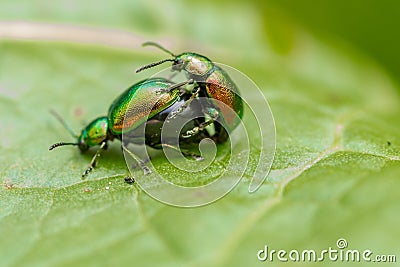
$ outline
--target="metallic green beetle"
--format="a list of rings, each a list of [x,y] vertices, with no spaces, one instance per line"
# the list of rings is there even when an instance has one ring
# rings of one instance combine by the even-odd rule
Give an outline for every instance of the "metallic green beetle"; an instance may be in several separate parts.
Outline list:
[[[83,129],[79,135],[76,135],[60,116],[54,114],[59,121],[64,125],[73,137],[77,138],[77,143],[72,143],[60,142],[52,145],[48,148],[51,150],[57,147],[67,145],[73,145],[78,146],[81,152],[85,152],[91,147],[100,146],[93,158],[89,166],[81,176],[84,177],[96,166],[97,160],[102,150],[107,148],[107,142],[111,141],[115,138],[121,140],[123,132],[133,131],[146,121],[147,119],[152,117],[174,104],[180,97],[180,84],[175,84],[163,78],[154,78],[139,82],[130,87],[114,100],[109,109],[108,116],[98,117],[91,122]],[[122,146],[125,149],[124,143]]]
[[[176,55],[158,44],[153,42],[147,42],[142,45],[145,46],[154,46],[169,54],[174,58],[170,59],[166,59],[146,65],[136,70],[138,72],[161,64],[167,62],[173,62],[172,66],[172,70],[177,71],[184,71],[188,79],[194,80],[200,86],[199,95],[201,97],[207,97],[214,101],[213,101],[219,116],[223,119],[225,125],[232,131],[239,124],[241,119],[243,116],[243,103],[239,93],[239,90],[227,73],[221,68],[213,63],[210,59],[202,55],[190,52],[186,52]]]
[[[182,87],[189,82],[185,82],[176,84],[164,78],[152,78],[137,83],[130,87],[114,100],[109,109],[108,116],[102,116],[95,119],[84,128],[79,135],[75,134],[71,129],[59,115],[53,112],[53,114],[77,140],[75,143],[69,142],[61,142],[53,144],[49,148],[50,151],[59,146],[70,145],[78,146],[81,152],[86,152],[90,147],[99,146],[97,151],[88,167],[82,174],[82,178],[89,174],[96,165],[101,152],[107,148],[107,142],[116,139],[123,141],[122,148],[134,157],[143,169],[145,173],[149,173],[150,171],[141,160],[129,151],[126,147],[128,143],[135,143],[142,144],[144,139],[144,143],[154,148],[159,149],[165,146],[176,149],[178,149],[166,143],[161,143],[161,132],[162,126],[168,115],[191,99],[193,99],[193,94]],[[192,144],[200,142],[202,138],[211,137],[218,141],[218,131],[214,136],[210,136],[204,128],[213,122],[195,118],[201,116],[204,110],[198,105],[193,105],[188,109],[192,114],[194,120],[190,121],[181,131],[182,141],[182,145],[188,147]],[[200,159],[197,155],[188,151],[179,150],[185,155]],[[122,134],[128,133],[134,138],[122,140]],[[196,128],[196,134],[190,135],[185,134],[192,131]],[[141,126],[145,125],[145,133],[144,137]]]

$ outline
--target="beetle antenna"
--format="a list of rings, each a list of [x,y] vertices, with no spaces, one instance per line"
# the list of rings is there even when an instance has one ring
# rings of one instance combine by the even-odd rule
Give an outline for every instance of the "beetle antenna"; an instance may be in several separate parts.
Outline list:
[[[151,68],[164,63],[169,61],[172,62],[176,60],[174,59],[165,59],[160,61],[152,63],[151,63],[147,65],[141,67],[136,70],[136,73],[140,72],[146,69]]]
[[[71,135],[75,138],[79,137],[78,136],[72,129],[59,114],[55,111],[51,109],[50,110],[49,112],[58,120]]]
[[[58,142],[60,143],[56,143],[50,146],[49,149],[50,150],[52,150],[57,147],[62,146],[68,145],[72,145],[76,146],[80,144],[76,143],[72,143],[62,142]]]
[[[156,47],[165,52],[169,54],[174,57],[178,57],[175,54],[165,48],[159,44],[154,42],[148,41],[150,42],[146,42],[142,44],[143,47],[148,46],[152,46]]]

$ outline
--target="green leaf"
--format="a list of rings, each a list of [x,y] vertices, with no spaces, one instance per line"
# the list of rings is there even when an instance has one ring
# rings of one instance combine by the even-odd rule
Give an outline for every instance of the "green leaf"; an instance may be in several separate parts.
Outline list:
[[[185,209],[166,206],[149,197],[136,186],[123,183],[127,170],[118,142],[114,142],[102,156],[96,169],[84,182],[79,176],[90,161],[92,154],[80,154],[76,148],[70,147],[48,152],[48,146],[54,142],[72,139],[49,113],[48,109],[55,109],[77,130],[96,116],[105,114],[112,101],[124,88],[149,74],[135,75],[134,68],[160,58],[160,53],[138,48],[133,51],[122,49],[117,41],[114,48],[90,44],[82,45],[79,38],[75,42],[63,43],[40,40],[32,41],[0,40],[0,107],[1,135],[0,174],[2,186],[0,192],[0,266],[96,266],[100,265],[127,266],[254,266],[258,264],[257,251],[267,245],[273,249],[324,249],[335,247],[338,238],[346,238],[351,249],[370,249],[376,254],[396,254],[399,250],[399,222],[400,152],[399,111],[400,99],[396,88],[381,68],[356,51],[335,43],[326,44],[299,31],[283,57],[273,54],[267,45],[254,42],[258,35],[248,27],[236,28],[245,38],[231,42],[237,33],[224,31],[224,27],[216,24],[219,18],[214,15],[211,20],[216,26],[214,34],[221,33],[212,45],[202,48],[212,58],[231,65],[244,72],[257,83],[269,101],[275,118],[277,131],[277,151],[271,174],[261,188],[254,195],[247,192],[250,176],[247,172],[241,183],[228,195],[215,203],[201,208]],[[199,28],[192,31],[179,30],[176,38],[187,38],[188,50],[190,40],[207,43],[205,36],[212,37],[212,32],[205,33]],[[172,175],[177,174],[163,157],[156,157],[152,163]],[[205,180],[219,172],[217,168],[208,170],[195,178]],[[231,20],[239,6],[220,16]],[[251,13],[243,9],[243,16],[253,25]],[[257,163],[257,155],[251,154],[250,169]],[[118,40],[120,34],[108,32],[111,40]],[[126,27],[122,19],[114,27]],[[191,177],[180,177],[187,183],[191,183]],[[245,57],[237,53],[241,49],[247,53]],[[216,164],[226,164],[223,156]]]

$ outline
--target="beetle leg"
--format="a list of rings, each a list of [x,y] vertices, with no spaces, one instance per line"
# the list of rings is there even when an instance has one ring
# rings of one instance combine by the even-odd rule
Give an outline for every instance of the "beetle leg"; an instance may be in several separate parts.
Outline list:
[[[177,110],[171,112],[168,116],[166,120],[168,122],[172,119],[173,119],[190,105],[192,101],[196,98],[200,90],[200,86],[199,88],[198,86],[195,92],[192,92],[192,94],[189,99],[182,104]]]
[[[126,183],[131,184],[133,184],[135,182],[134,178],[130,176],[126,176],[124,179]]]
[[[213,121],[215,120],[211,119],[207,121],[200,124],[199,126],[195,127],[191,130],[186,131],[186,133],[181,136],[184,138],[189,138],[197,134],[201,131],[205,130],[205,128],[215,122]]]
[[[214,123],[218,117],[219,115],[218,111],[213,108],[212,108],[207,111],[204,111],[204,113],[210,116],[210,119],[204,122],[200,123],[200,125],[196,127],[195,127],[191,130],[186,131],[186,133],[181,136],[184,138],[189,138],[197,134],[201,131],[204,131],[206,127]]]
[[[184,85],[189,84],[193,84],[195,80],[191,79],[190,80],[178,83],[173,85],[166,89],[159,89],[157,92],[158,94],[167,93],[175,89],[182,87]],[[180,89],[180,90],[182,94],[186,93],[186,90],[184,89]]]
[[[144,164],[150,161],[151,158],[148,156],[144,159],[143,160],[139,160]],[[141,165],[138,163],[136,163],[132,165],[131,168],[134,169],[138,167],[139,166]]]
[[[199,161],[203,160],[205,159],[201,156],[197,154],[190,151],[186,150],[179,149],[179,148],[169,144],[161,144],[161,146],[166,148],[170,148],[177,151],[182,153],[185,156],[192,157],[194,160]]]
[[[122,149],[128,153],[139,165],[142,169],[144,173],[144,175],[150,174],[151,172],[151,170],[145,165],[145,161],[142,160],[129,150],[127,149],[125,145],[122,145]]]
[[[97,164],[98,158],[99,158],[102,151],[107,148],[107,144],[106,142],[102,142],[99,148],[93,157],[89,166],[83,173],[82,175],[82,179],[83,179],[94,169]]]

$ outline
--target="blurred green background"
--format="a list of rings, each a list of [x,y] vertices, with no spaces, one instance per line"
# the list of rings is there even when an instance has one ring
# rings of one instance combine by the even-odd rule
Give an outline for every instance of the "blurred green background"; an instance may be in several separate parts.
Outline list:
[[[334,247],[337,239],[346,238],[351,249],[370,249],[376,254],[396,254],[399,261],[399,226],[400,124],[400,65],[399,4],[395,1],[273,1],[254,2],[234,1],[138,1],[116,0],[110,2],[88,1],[18,1],[0,0],[0,113],[1,131],[0,178],[3,185],[0,190],[0,266],[263,266],[287,266],[291,263],[257,261],[257,251],[267,245],[274,249],[323,249]],[[50,108],[56,109],[77,129],[94,117],[105,113],[111,101],[126,87],[150,73],[134,74],[136,67],[165,57],[163,53],[139,45],[148,40],[160,42],[174,52],[195,51],[242,71],[258,85],[270,103],[277,127],[277,152],[270,176],[257,193],[248,195],[247,188],[251,175],[247,172],[242,182],[226,197],[211,205],[195,209],[180,209],[161,204],[144,194],[138,187],[124,184],[126,168],[117,143],[102,156],[99,166],[86,181],[80,181],[80,173],[90,161],[91,155],[81,155],[74,148],[48,153],[48,144],[69,139],[68,133],[47,113]],[[222,160],[213,168],[198,176],[215,176],[226,161]],[[340,262],[326,261],[322,263],[302,263],[301,266],[340,266]],[[153,161],[173,176],[174,172],[162,157]],[[249,169],[253,169],[258,157],[252,155]],[[352,263],[351,266],[364,266],[365,263]]]
[[[371,0],[363,1],[358,0],[346,1],[314,1],[308,0],[296,1],[285,0],[281,1],[266,1],[272,5],[271,10],[278,10],[294,23],[297,23],[311,31],[314,34],[328,40],[335,40],[341,42],[346,42],[362,52],[372,57],[388,70],[397,81],[400,74],[400,59],[398,53],[399,42],[400,37],[396,32],[400,25],[398,17],[400,13],[400,8],[399,4],[392,0],[376,1]],[[269,8],[266,4],[264,9],[268,12]]]
[[[2,0],[1,20],[22,20],[96,26],[128,30],[148,36],[190,36],[193,42],[209,43],[211,38],[213,43],[224,39],[226,43],[252,42],[255,44],[268,38],[277,52],[286,53],[292,49],[297,27],[304,29],[325,40],[348,44],[373,58],[388,70],[395,79],[399,76],[400,62],[398,50],[400,38],[396,31],[400,26],[399,18],[400,8],[396,1],[387,0],[379,1],[370,0],[334,1],[326,0],[318,1],[306,0],[298,1],[284,0],[250,1],[246,3],[239,1],[202,1],[198,3],[187,3],[181,0],[177,3],[153,1],[144,2],[138,1],[114,1],[112,5],[95,1],[54,1],[50,3],[44,1],[36,0],[27,3]],[[236,38],[245,30],[255,33],[251,38]],[[198,18],[201,22],[190,20],[192,15]],[[223,28],[224,35],[220,35]],[[245,29],[248,25],[251,29]]]

